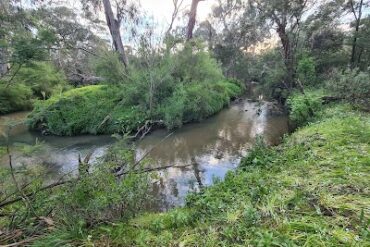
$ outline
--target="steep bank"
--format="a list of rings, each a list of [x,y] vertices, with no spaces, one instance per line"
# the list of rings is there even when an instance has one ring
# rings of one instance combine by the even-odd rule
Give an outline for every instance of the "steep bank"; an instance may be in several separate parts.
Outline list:
[[[313,123],[296,131],[279,146],[272,148],[256,147],[249,157],[242,162],[239,170],[228,174],[224,181],[205,189],[199,194],[188,197],[186,206],[163,214],[149,214],[135,219],[127,223],[119,223],[97,228],[92,232],[80,233],[78,242],[87,243],[94,242],[98,245],[123,246],[237,246],[367,246],[370,240],[369,235],[370,200],[368,184],[370,180],[370,115],[355,111],[348,105],[330,106],[322,111]],[[51,243],[57,239],[68,242],[73,238],[74,243],[76,235],[56,233],[42,239],[42,244]]]

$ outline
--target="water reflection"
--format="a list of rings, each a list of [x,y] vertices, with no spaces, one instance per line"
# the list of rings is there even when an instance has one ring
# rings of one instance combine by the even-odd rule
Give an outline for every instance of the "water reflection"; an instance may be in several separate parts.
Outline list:
[[[167,202],[166,207],[173,205],[182,205],[186,194],[190,191],[197,191],[202,187],[212,184],[214,178],[223,178],[228,171],[236,168],[239,163],[242,156],[246,155],[247,151],[254,143],[257,135],[262,135],[268,144],[277,144],[281,138],[288,130],[287,118],[282,116],[277,117],[269,116],[267,110],[267,103],[260,104],[246,101],[233,105],[215,116],[200,123],[192,124],[187,125],[177,131],[160,144],[158,144],[168,133],[164,130],[157,131],[140,142],[137,147],[137,159],[156,146],[149,155],[152,161],[152,166],[179,166],[190,165],[185,169],[171,168],[161,172],[160,177],[160,181],[161,187],[156,190],[159,198],[165,198]]]

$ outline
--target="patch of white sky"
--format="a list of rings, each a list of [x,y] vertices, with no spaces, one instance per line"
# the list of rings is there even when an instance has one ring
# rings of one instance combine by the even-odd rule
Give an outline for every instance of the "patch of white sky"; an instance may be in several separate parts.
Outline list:
[[[161,26],[168,28],[171,21],[172,14],[174,9],[173,0],[141,0],[141,5],[148,14],[153,17],[156,22]],[[197,19],[198,23],[204,21],[212,11],[212,6],[218,2],[215,0],[206,0],[204,1],[200,1],[198,5],[197,14]],[[181,8],[182,12],[178,13],[180,18],[182,14],[190,9],[191,0],[184,0],[183,4]]]
[[[173,0],[140,0],[136,2],[139,3],[141,15],[144,21],[154,28],[154,32],[157,37],[161,36],[168,28],[171,22],[174,9]],[[80,0],[50,0],[44,2],[44,6],[65,6],[70,8],[80,15],[79,22],[83,22],[82,6]],[[218,0],[205,0],[199,2],[197,12],[197,23],[199,23],[207,19],[207,18],[212,11],[212,6],[216,4]],[[185,14],[190,10],[191,0],[184,0],[173,26],[173,27],[186,25],[187,18]],[[104,33],[98,31],[97,35],[105,39],[110,39],[109,33],[107,27],[104,27],[105,31]],[[98,14],[100,20],[105,21],[104,12],[101,10]],[[121,35],[126,44],[131,42],[125,35]],[[30,0],[21,0],[25,6],[29,6]],[[139,28],[138,33],[143,32],[143,27]],[[110,0],[114,8],[115,0]],[[122,34],[126,33],[124,28],[122,26]]]

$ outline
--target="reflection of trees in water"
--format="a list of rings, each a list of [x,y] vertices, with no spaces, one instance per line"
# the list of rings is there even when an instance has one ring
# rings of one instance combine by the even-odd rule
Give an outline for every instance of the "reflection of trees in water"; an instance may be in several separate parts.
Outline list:
[[[251,146],[254,142],[256,135],[261,134],[266,134],[266,141],[269,143],[282,135],[286,129],[286,118],[272,118],[267,117],[264,109],[258,117],[256,113],[257,108],[255,104],[246,103],[235,106],[202,123],[184,126],[183,129],[178,130],[171,136],[154,149],[150,156],[153,161],[153,164],[162,166],[167,165],[191,165],[186,168],[171,168],[161,174],[161,181],[158,185],[158,198],[162,198],[166,203],[161,205],[171,206],[181,204],[185,195],[190,191],[198,191],[204,184],[207,174],[207,170],[203,170],[205,165],[218,166],[223,165],[242,156],[246,149]],[[154,135],[146,137],[138,146],[138,156],[140,156],[159,142],[166,135],[164,132],[159,135]]]
[[[255,104],[247,103],[247,104],[235,106],[233,108],[223,112],[209,121],[189,126],[185,126],[183,130],[179,130],[172,136],[158,146],[149,156],[162,165],[181,165],[190,164],[192,157],[198,157],[207,154],[211,154],[217,157],[219,152],[226,156],[240,156],[249,144],[253,143],[256,135],[264,133],[267,126],[270,130],[266,138],[268,142],[280,135],[281,131],[274,131],[274,129],[279,130],[280,123],[274,125],[274,118],[269,118],[263,113],[257,117]],[[151,148],[161,138],[148,136],[139,146],[139,151],[143,153]],[[248,107],[248,111],[244,110]]]

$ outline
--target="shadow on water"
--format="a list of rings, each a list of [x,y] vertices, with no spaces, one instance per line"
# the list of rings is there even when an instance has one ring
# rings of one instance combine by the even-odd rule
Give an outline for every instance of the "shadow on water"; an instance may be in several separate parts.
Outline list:
[[[273,145],[278,144],[284,134],[288,132],[288,120],[286,116],[280,114],[276,116],[269,114],[269,103],[265,102],[259,103],[244,100],[233,104],[216,115],[200,123],[188,124],[177,130],[170,137],[162,141],[168,133],[165,129],[155,131],[141,141],[137,143],[136,158],[139,159],[154,146],[157,147],[148,155],[152,167],[169,166],[179,166],[190,165],[185,168],[171,168],[159,172],[159,178],[153,181],[153,194],[158,198],[163,198],[162,202],[156,206],[155,210],[165,210],[174,206],[183,205],[186,194],[193,191],[199,191],[200,187],[212,185],[214,178],[222,179],[228,171],[236,168],[240,161],[241,157],[246,155],[248,150],[253,146],[257,135],[262,135],[267,143]],[[36,138],[41,141],[47,146],[48,152],[37,157],[36,161],[29,158],[15,157],[15,162],[27,164],[38,162],[50,164],[55,174],[65,173],[76,169],[78,154],[85,154],[94,149],[93,161],[102,156],[114,139],[108,136],[87,136],[67,137],[43,136],[38,133],[28,131],[24,124],[12,129],[10,141],[14,143],[24,143],[33,144]],[[25,118],[26,113],[17,113],[6,116],[10,119],[18,121]],[[5,123],[5,117],[0,117],[0,125]]]

